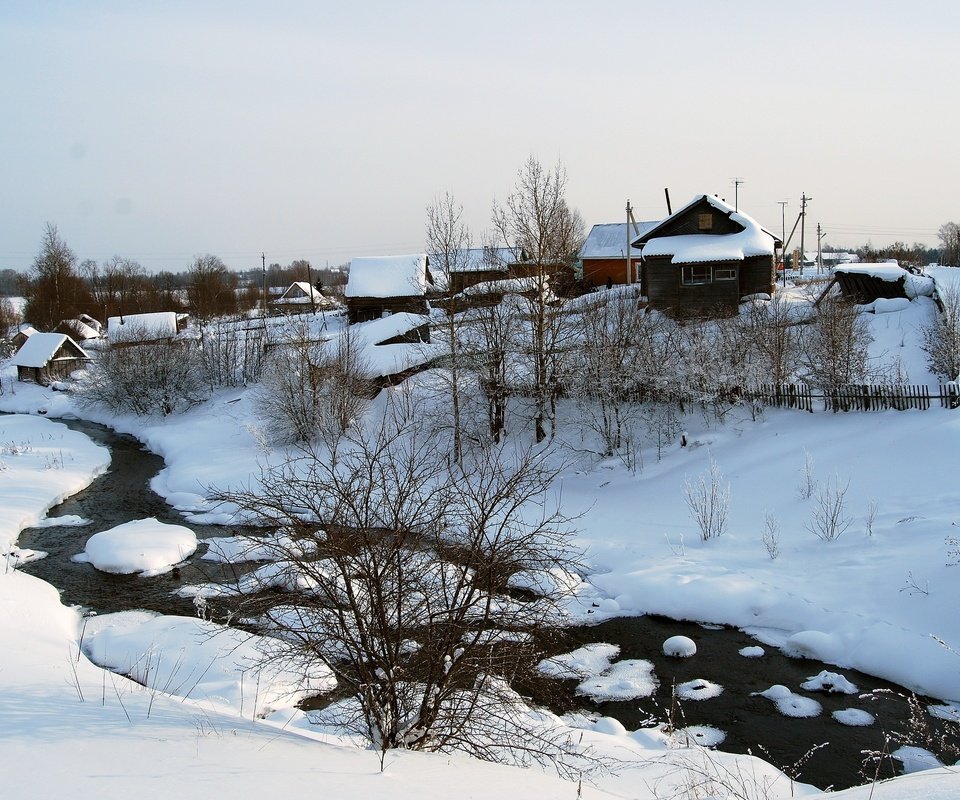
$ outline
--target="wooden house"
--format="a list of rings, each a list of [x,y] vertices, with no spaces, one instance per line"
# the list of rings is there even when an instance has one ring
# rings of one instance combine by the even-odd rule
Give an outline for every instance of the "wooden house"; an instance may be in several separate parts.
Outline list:
[[[701,195],[635,239],[632,245],[641,251],[641,290],[648,299],[650,307],[667,311],[676,316],[700,316],[718,313],[733,313],[742,298],[757,294],[772,294],[775,287],[775,251],[783,244],[778,237],[761,227],[754,219],[730,206],[715,196]]]
[[[429,312],[428,294],[435,287],[426,253],[408,255],[354,258],[351,262],[345,293],[349,323],[354,323],[372,320],[400,312],[425,314]]]
[[[55,381],[67,378],[71,372],[83,366],[90,359],[86,352],[66,334],[56,333],[34,332],[14,355],[11,363],[17,366],[18,381],[31,381],[45,386]]]
[[[107,318],[107,337],[111,345],[122,344],[133,344],[171,340],[182,330],[186,322],[186,316],[171,311],[136,314],[131,314]]]
[[[37,332],[33,326],[26,324],[20,326],[15,334],[11,338],[11,342],[15,351],[19,350],[23,345],[33,334]]]
[[[296,281],[291,284],[280,296],[270,301],[271,307],[276,311],[284,313],[292,313],[316,310],[329,310],[336,307],[337,303],[321,293],[316,287],[305,281]]]
[[[54,332],[63,333],[71,337],[75,341],[80,343],[100,338],[101,332],[79,317],[74,319],[62,320],[54,330]]]
[[[579,253],[579,258],[582,265],[582,279],[585,285],[595,287],[617,284],[633,283],[639,281],[641,254],[640,250],[628,244],[659,223],[656,221],[642,221],[636,225],[625,223],[607,223],[597,224],[592,227]],[[630,258],[629,272],[626,253],[629,248]]]
[[[468,288],[480,284],[507,279],[514,276],[519,265],[527,260],[526,252],[519,248],[501,247],[466,248],[449,254],[430,254],[431,273],[434,281],[438,288],[451,295],[459,294]]]

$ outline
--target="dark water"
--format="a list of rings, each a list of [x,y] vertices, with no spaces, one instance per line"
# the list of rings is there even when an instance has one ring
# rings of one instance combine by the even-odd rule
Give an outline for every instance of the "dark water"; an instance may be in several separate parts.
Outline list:
[[[21,548],[45,551],[48,557],[24,565],[21,569],[50,583],[59,589],[64,603],[103,613],[135,609],[144,609],[166,614],[193,615],[195,610],[191,599],[178,597],[175,592],[183,585],[236,580],[237,570],[249,569],[200,560],[207,547],[201,543],[196,553],[180,568],[160,576],[145,578],[135,575],[118,575],[101,572],[89,564],[72,562],[71,557],[83,551],[86,540],[95,533],[132,520],[154,517],[162,522],[183,525],[191,529],[199,539],[255,533],[257,529],[188,523],[149,487],[149,482],[165,466],[161,457],[148,451],[132,436],[117,433],[102,425],[78,420],[59,420],[72,429],[83,433],[111,450],[110,469],[83,490],[52,509],[47,516],[77,515],[92,521],[90,525],[29,528],[21,532],[18,543]]]
[[[593,627],[575,629],[574,636],[579,643],[604,642],[621,645],[620,659],[645,659],[653,663],[659,684],[656,694],[648,699],[597,703],[578,697],[580,707],[618,719],[629,731],[644,726],[651,717],[662,723],[672,718],[674,726],[709,725],[727,733],[720,750],[758,755],[799,780],[823,788],[844,788],[866,782],[861,770],[866,752],[882,752],[885,732],[904,726],[907,709],[904,701],[881,694],[877,700],[861,699],[856,695],[802,691],[800,684],[824,670],[840,674],[857,686],[861,695],[881,688],[903,693],[904,689],[854,670],[843,669],[812,660],[788,658],[774,648],[763,646],[766,654],[760,658],[741,657],[739,650],[759,643],[735,628],[706,626],[659,617],[616,618]],[[824,707],[819,717],[793,718],[782,715],[770,699],[750,695],[781,683],[797,694],[814,699]],[[718,697],[701,701],[684,700],[672,705],[673,686],[697,679],[705,679],[725,687]],[[689,659],[672,658],[662,655],[662,642],[674,635],[685,635],[697,643],[697,654]],[[832,720],[832,711],[856,707],[872,714],[877,721],[870,727],[850,727]],[[892,777],[895,764],[888,758],[882,762],[881,776]],[[829,743],[805,759],[805,755],[814,745]],[[877,764],[870,763],[870,777]],[[571,693],[576,684],[569,682]]]
[[[653,662],[660,684],[656,695],[650,699],[596,704],[573,694],[575,683],[567,685],[573,705],[619,719],[629,731],[647,725],[651,717],[661,722],[673,718],[675,726],[710,725],[727,733],[720,750],[739,753],[754,752],[800,780],[817,786],[841,788],[865,782],[861,772],[865,751],[881,751],[884,746],[884,732],[904,725],[906,704],[888,698],[873,702],[849,695],[802,692],[799,684],[825,669],[843,674],[864,693],[880,688],[900,689],[852,670],[843,670],[815,661],[787,658],[771,647],[761,659],[740,657],[738,649],[758,643],[735,628],[710,629],[699,625],[646,616],[611,620],[594,627],[576,629],[572,634],[579,643],[608,642],[621,645],[620,659],[642,658]],[[93,533],[136,519],[151,517],[173,524],[186,524],[201,539],[256,531],[251,529],[189,524],[148,487],[150,479],[164,466],[162,458],[145,450],[137,440],[91,422],[64,420],[65,424],[111,449],[111,469],[84,490],[50,511],[50,517],[75,514],[94,521],[90,526],[26,529],[19,538],[19,546],[49,552],[49,556],[21,568],[59,588],[64,603],[103,613],[140,608],[166,614],[194,615],[192,600],[175,595],[180,585],[236,580],[234,568],[200,560],[204,545],[177,571],[149,578],[108,574],[70,560]],[[816,718],[799,719],[782,716],[770,700],[750,695],[781,683],[796,693],[812,697],[823,705],[823,712]],[[678,708],[671,703],[673,685],[699,678],[706,679],[725,687],[720,697],[701,701],[683,701]],[[678,633],[696,641],[699,653],[691,659],[675,659],[662,656],[662,641]],[[845,727],[831,718],[832,711],[851,707],[866,709],[878,719],[871,728]],[[797,766],[811,746],[830,743]],[[882,774],[891,775],[893,766],[887,759]]]

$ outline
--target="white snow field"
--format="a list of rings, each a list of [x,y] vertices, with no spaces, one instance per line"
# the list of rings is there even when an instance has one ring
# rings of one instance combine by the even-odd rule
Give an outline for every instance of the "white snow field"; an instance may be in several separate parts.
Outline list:
[[[734,413],[722,424],[686,419],[688,444],[648,455],[635,475],[615,461],[569,468],[559,485],[565,509],[583,514],[576,524],[589,562],[570,620],[648,613],[740,627],[756,636],[760,643],[869,673],[951,702],[960,698],[960,617],[957,613],[957,557],[950,543],[960,524],[960,485],[956,481],[960,412],[935,407],[925,411],[830,414],[769,410],[757,421]],[[200,407],[161,420],[80,410],[71,394],[18,383],[7,366],[0,418],[0,548],[7,566],[0,578],[0,794],[9,798],[84,796],[122,798],[145,794],[207,799],[213,793],[244,797],[300,793],[309,785],[340,798],[577,797],[578,786],[537,770],[519,770],[456,757],[390,752],[382,774],[376,754],[346,745],[335,733],[311,730],[298,711],[280,710],[260,720],[253,709],[280,708],[290,677],[262,678],[255,704],[239,662],[228,662],[203,695],[170,692],[173,682],[147,688],[93,664],[84,653],[117,667],[112,649],[133,652],[167,636],[178,647],[188,639],[182,621],[137,619],[136,647],[106,641],[96,625],[61,604],[55,589],[12,568],[30,555],[14,547],[20,529],[37,523],[56,502],[84,487],[107,466],[107,452],[50,418],[81,415],[135,435],[166,462],[151,485],[190,521],[228,522],[231,512],[205,500],[204,486],[231,487],[255,481],[260,465],[282,461],[284,452],[264,447],[248,389],[222,391]],[[658,730],[624,731],[619,722],[573,718],[552,722],[570,728],[596,751],[613,755],[626,766],[583,786],[583,797],[665,798],[684,785],[683,764],[749,778],[772,799],[819,794],[757,759],[675,746]],[[901,310],[867,315],[876,359],[899,357],[912,383],[933,383],[918,346],[919,330],[934,306],[922,296]],[[732,487],[728,532],[702,543],[683,503],[683,480],[708,471],[713,460]],[[796,491],[808,462],[820,486],[835,478],[850,482],[845,505],[851,526],[839,539],[825,543],[807,529],[812,504]],[[960,773],[938,768],[835,794],[836,798],[960,798]],[[582,678],[609,670],[616,653],[599,649],[578,654],[564,666]],[[772,560],[762,540],[766,513],[779,520],[780,555]],[[775,687],[776,700],[795,714],[813,710],[790,699],[800,687]],[[244,550],[247,542],[222,546],[222,556]],[[845,724],[864,724],[865,718],[846,714]],[[618,682],[638,683],[636,670]],[[877,510],[870,526],[865,520],[872,505]]]

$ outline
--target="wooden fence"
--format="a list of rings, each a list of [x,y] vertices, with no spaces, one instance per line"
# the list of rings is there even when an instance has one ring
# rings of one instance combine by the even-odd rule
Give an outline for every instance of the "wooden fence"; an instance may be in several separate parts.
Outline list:
[[[953,409],[960,408],[960,388],[955,384],[939,385],[937,394],[933,394],[928,385],[847,385],[828,390],[815,390],[803,384],[785,384],[761,386],[744,392],[745,397],[768,406],[805,410],[811,413],[816,410],[831,411],[870,411],[919,409],[924,410],[929,409],[932,403],[938,402],[940,407]]]

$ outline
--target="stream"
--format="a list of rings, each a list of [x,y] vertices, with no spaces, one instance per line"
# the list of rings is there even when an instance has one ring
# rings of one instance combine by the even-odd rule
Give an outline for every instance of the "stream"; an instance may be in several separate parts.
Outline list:
[[[879,689],[905,692],[899,687],[861,673],[810,660],[788,658],[769,646],[761,658],[744,658],[738,650],[758,643],[737,629],[645,616],[617,618],[595,626],[572,629],[573,647],[593,641],[620,645],[620,659],[647,659],[653,663],[659,686],[652,698],[597,703],[574,695],[576,682],[564,682],[570,705],[619,720],[629,730],[672,719],[675,727],[709,725],[727,734],[719,750],[758,755],[803,782],[837,789],[864,783],[862,753],[884,749],[884,733],[906,725],[907,704],[889,696],[861,700],[858,696],[801,691],[799,684],[824,670],[840,673],[857,686],[861,694]],[[193,602],[175,594],[182,585],[236,580],[236,568],[199,559],[205,550],[202,539],[254,532],[258,529],[188,524],[202,544],[189,562],[166,574],[150,578],[102,573],[89,564],[71,562],[90,535],[131,520],[152,517],[171,524],[186,524],[149,486],[150,480],[163,466],[163,458],[146,450],[134,437],[117,433],[104,426],[80,420],[60,420],[111,450],[111,468],[85,489],[51,510],[49,516],[79,515],[93,524],[25,529],[18,538],[20,547],[48,552],[48,557],[25,564],[21,569],[59,588],[63,602],[100,613],[145,609],[164,614],[194,616]],[[807,719],[781,715],[771,700],[753,695],[779,683],[822,704],[822,714]],[[695,679],[706,679],[725,687],[717,698],[673,703],[673,686]],[[698,654],[686,660],[663,656],[662,642],[674,635],[686,635],[696,643]],[[832,719],[831,712],[848,708],[864,709],[877,718],[869,727],[848,727]],[[887,759],[880,776],[892,776],[893,764]],[[809,750],[824,743],[830,743],[805,758]]]

